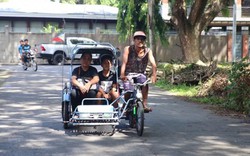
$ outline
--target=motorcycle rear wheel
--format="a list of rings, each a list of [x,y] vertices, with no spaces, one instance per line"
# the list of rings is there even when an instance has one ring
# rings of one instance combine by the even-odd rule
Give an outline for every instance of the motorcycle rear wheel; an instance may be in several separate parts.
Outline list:
[[[23,70],[27,70],[28,68],[27,64],[25,63],[27,62],[23,63],[22,68],[23,66]]]

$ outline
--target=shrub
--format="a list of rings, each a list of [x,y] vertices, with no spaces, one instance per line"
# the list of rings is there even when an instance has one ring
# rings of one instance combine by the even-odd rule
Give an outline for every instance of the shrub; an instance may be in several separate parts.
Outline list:
[[[228,94],[227,98],[227,102],[225,105],[225,107],[248,114],[250,111],[250,63],[246,62],[246,59],[242,59],[244,60],[237,62],[233,64],[231,71],[229,74],[229,84],[227,87]]]

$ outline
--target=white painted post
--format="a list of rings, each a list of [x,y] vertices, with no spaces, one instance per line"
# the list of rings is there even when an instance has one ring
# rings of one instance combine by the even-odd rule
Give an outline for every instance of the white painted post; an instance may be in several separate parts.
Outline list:
[[[233,10],[233,26],[232,41],[232,62],[235,62],[236,52],[236,32],[237,30],[236,31],[237,23],[236,25],[237,18],[236,14],[237,12],[236,8],[237,2],[236,2],[237,0],[234,1]]]

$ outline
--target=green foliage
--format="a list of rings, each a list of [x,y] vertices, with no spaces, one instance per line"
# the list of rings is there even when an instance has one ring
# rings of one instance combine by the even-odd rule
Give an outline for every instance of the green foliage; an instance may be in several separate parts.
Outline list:
[[[100,1],[102,5],[106,5],[111,6],[118,7],[118,0],[100,0]]]
[[[52,24],[47,24],[47,26],[45,27],[43,27],[42,32],[45,33],[52,33],[54,31],[56,33],[58,33],[62,31],[61,29],[60,29],[56,26],[50,25]]]
[[[120,1],[118,6],[119,10],[118,12],[117,27],[116,25],[117,30],[120,34],[119,40],[124,40],[128,38],[132,35],[134,31],[139,30],[141,30],[147,32],[146,30],[147,26],[147,4],[145,0],[129,0],[127,1]]]
[[[250,114],[250,63],[246,61],[249,58],[246,58],[241,61],[233,64],[226,63],[218,64],[214,75],[207,80],[206,82],[200,83],[196,86],[188,86],[184,84],[175,85],[171,84],[169,79],[163,78],[157,81],[156,86],[161,88],[167,90],[175,95],[178,95],[186,97],[190,100],[195,102],[215,105],[236,111],[243,112],[241,113]],[[173,69],[182,72],[188,69],[193,69],[195,66],[192,64],[178,64],[166,63],[162,63],[158,65],[158,70],[164,71],[164,70],[169,72]]]
[[[120,40],[124,40],[129,37],[127,36],[131,34],[131,30],[130,29],[125,26],[127,26],[125,20],[127,20],[128,8],[127,1],[120,1],[118,7],[119,8],[118,15],[117,23],[116,28],[122,35],[119,36],[119,37]],[[124,28],[126,27],[127,29],[122,29],[123,25],[124,27]]]
[[[168,43],[167,40],[166,35],[165,35],[169,28],[168,28],[166,24],[162,18],[161,14],[158,12],[160,12],[160,8],[159,5],[155,5],[154,8],[154,16],[156,33],[157,33],[156,37],[160,39],[162,44],[165,45],[169,44]],[[160,0],[155,0],[155,3],[158,4],[159,4]]]
[[[225,17],[229,17],[230,16],[230,12],[228,6],[232,5],[230,6],[232,6],[234,2],[234,0],[228,0],[227,3],[226,5],[225,3],[225,5],[221,10],[222,15]]]
[[[250,68],[250,63],[245,60],[248,58],[246,58],[241,61],[237,62],[233,64],[231,72],[229,74],[229,79],[230,83],[227,88],[228,91],[227,102],[225,105],[225,107],[246,113],[250,113]]]
[[[174,69],[174,65],[170,63],[159,63],[158,66],[159,69],[162,69],[168,72],[172,72],[170,71]]]
[[[189,86],[184,84],[178,85],[174,85],[167,81],[163,80],[159,80],[158,82],[157,80],[156,86],[157,86],[161,88],[169,91],[175,94],[175,95],[189,97],[194,97],[197,93],[197,87],[195,86]]]
[[[128,0],[124,1],[119,1],[119,5],[118,6],[119,10],[118,15],[117,24],[116,28],[120,35],[119,38],[120,41],[128,38],[137,30],[141,30],[147,33],[148,35],[148,31],[149,27],[147,23],[148,9],[148,1],[146,0]],[[155,27],[156,33],[154,37],[158,37],[159,36],[162,42],[163,43],[167,43],[166,37],[165,35],[167,28],[166,24],[163,20],[161,16],[159,11],[159,7],[161,6],[157,5],[160,1],[159,0],[155,0],[154,13],[154,18],[151,20],[155,20],[155,25],[152,27]]]
[[[223,8],[221,11],[223,16],[228,17],[229,17],[230,13],[229,9],[227,8]]]
[[[198,96],[198,93],[200,86],[190,86],[183,84],[178,85],[174,85],[169,82],[165,80],[161,79],[162,80],[157,81],[156,86],[162,89],[167,90],[173,94],[179,96],[187,97],[190,100],[194,102],[205,104],[219,105],[222,106],[226,101],[226,99],[222,97],[216,96],[210,95],[212,96]]]
[[[194,96],[195,97],[190,97],[190,98],[192,101],[204,104],[218,105],[222,106],[224,104],[226,100],[225,99],[221,97],[213,96],[200,97]]]

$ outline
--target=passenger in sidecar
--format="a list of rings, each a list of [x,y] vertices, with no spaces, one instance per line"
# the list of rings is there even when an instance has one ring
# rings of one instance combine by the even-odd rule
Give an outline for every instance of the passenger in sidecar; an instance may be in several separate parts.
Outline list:
[[[75,92],[76,93],[72,94],[72,109],[75,110],[75,108],[79,105],[81,105],[82,100],[85,98],[95,98],[97,93],[97,84],[99,81],[98,73],[96,68],[92,66],[90,66],[92,59],[92,55],[90,52],[87,52],[83,53],[80,59],[81,66],[75,68],[72,73],[71,81],[73,86],[72,86]],[[91,104],[94,102],[92,101],[91,101],[87,104]]]
[[[117,87],[117,79],[116,73],[111,70],[112,62],[112,56],[108,55],[103,55],[100,59],[101,67],[102,65],[103,70],[98,73],[99,79],[99,85],[98,89],[97,98],[104,98],[110,101],[110,103],[117,99],[119,95]],[[100,100],[99,99],[98,104],[102,104],[102,101]],[[117,105],[117,102],[113,105],[116,109]]]

